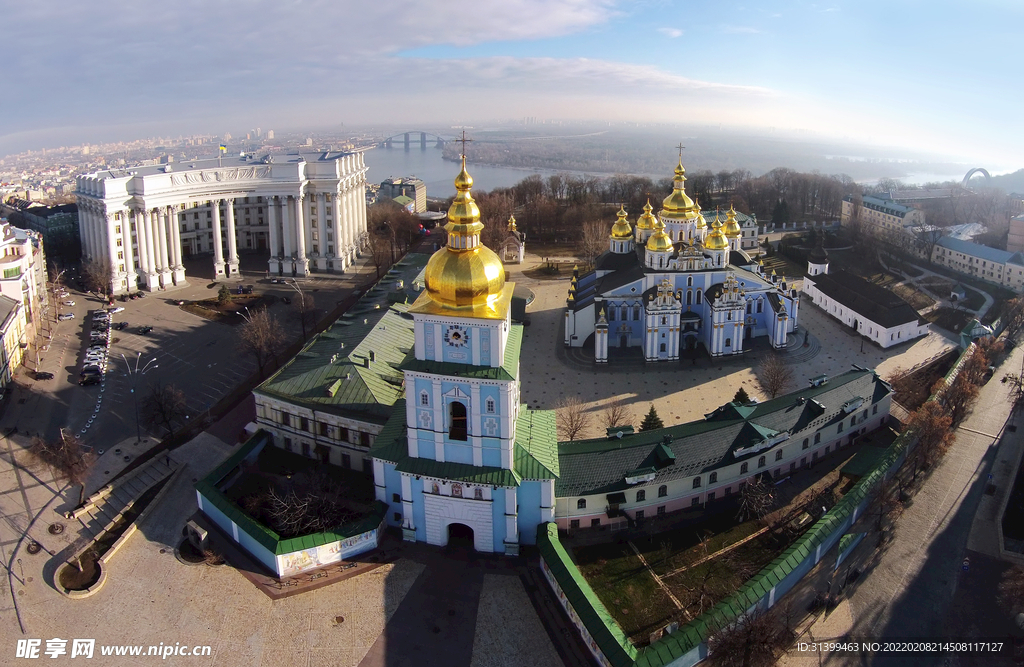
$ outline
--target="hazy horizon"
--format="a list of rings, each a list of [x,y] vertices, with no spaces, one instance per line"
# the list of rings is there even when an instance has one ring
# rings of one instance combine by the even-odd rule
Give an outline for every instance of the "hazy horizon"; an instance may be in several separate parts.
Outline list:
[[[8,24],[20,26],[0,46],[6,61],[10,95],[0,135],[0,154],[86,143],[237,131],[258,126],[282,132],[373,125],[478,125],[524,118],[720,126],[731,131],[925,153],[1002,172],[1020,168],[1024,137],[1013,130],[1022,99],[1012,38],[1024,8],[1008,2],[990,1],[973,5],[860,2],[801,3],[788,1],[750,7],[656,0],[583,0],[425,1],[400,9],[345,0],[252,1],[239,9],[195,0],[157,6],[112,0],[101,10],[65,0],[42,0],[32,3],[4,3]],[[970,53],[953,50],[951,44],[968,44]]]

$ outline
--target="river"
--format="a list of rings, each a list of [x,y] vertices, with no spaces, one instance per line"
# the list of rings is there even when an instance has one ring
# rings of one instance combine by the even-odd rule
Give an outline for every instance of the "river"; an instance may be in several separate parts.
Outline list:
[[[404,147],[374,148],[363,153],[368,170],[366,178],[368,183],[379,183],[390,177],[405,177],[414,176],[424,181],[429,197],[447,197],[455,195],[454,180],[458,173],[458,164],[442,159],[442,149],[429,146],[423,151],[417,144],[406,151]],[[511,187],[532,174],[550,175],[557,172],[548,170],[511,168],[469,163],[468,170],[474,180],[474,189],[489,191],[496,188]]]

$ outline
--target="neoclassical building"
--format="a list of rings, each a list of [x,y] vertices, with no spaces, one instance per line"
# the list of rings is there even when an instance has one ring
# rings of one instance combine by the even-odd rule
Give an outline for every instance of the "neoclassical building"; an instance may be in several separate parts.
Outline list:
[[[783,348],[798,322],[799,297],[797,291],[773,273],[769,275],[742,248],[743,228],[752,221],[731,208],[723,215],[717,212],[709,226],[699,206],[685,194],[685,170],[680,160],[674,174],[673,189],[656,217],[649,201],[634,227],[627,219],[627,213],[621,209],[609,235],[609,250],[599,257],[592,271],[572,278],[565,313],[565,346],[581,347],[593,337],[596,361],[606,363],[610,349],[640,347],[647,361],[678,361],[682,351],[702,348],[713,357],[741,354],[751,338],[766,336],[773,348]]]
[[[269,251],[268,271],[273,275],[304,276],[312,272],[343,272],[354,261],[366,238],[365,168],[362,153],[323,152],[268,156],[258,160],[250,157],[218,158],[109,170],[78,177],[76,191],[84,259],[109,261],[113,293],[118,294],[142,288],[152,290],[186,283],[182,258],[192,254],[212,253],[215,278],[237,276],[240,250]]]

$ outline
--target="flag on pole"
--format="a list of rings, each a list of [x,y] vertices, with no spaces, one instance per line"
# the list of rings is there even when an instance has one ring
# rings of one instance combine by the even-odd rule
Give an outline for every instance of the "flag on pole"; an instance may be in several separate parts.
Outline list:
[[[227,148],[226,144],[222,144],[224,143],[220,144],[219,148],[222,153],[226,152]]]

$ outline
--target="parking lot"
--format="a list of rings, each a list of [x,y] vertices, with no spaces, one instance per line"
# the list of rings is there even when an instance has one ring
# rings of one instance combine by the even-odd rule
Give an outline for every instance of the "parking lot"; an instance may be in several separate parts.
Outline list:
[[[126,362],[150,368],[135,380],[140,404],[155,383],[172,384],[184,392],[192,415],[201,415],[257,369],[254,359],[239,347],[237,326],[213,322],[181,310],[176,302],[215,298],[221,283],[214,284],[200,272],[210,258],[193,258],[197,274],[190,273],[188,287],[147,294],[144,298],[114,303],[125,310],[112,315],[112,326],[124,322],[130,326],[120,331],[112,327],[106,373],[100,385],[78,386],[86,349],[91,344],[89,311],[107,308],[106,300],[74,289],[60,301],[74,300],[75,306],[61,306],[61,313],[74,313],[74,319],[53,322],[53,337],[39,353],[41,359],[37,368],[33,349],[29,355],[30,362],[16,374],[25,390],[15,402],[7,407],[6,420],[24,432],[39,433],[50,439],[58,436],[62,427],[82,436],[87,444],[100,447],[136,434],[136,422],[131,379]],[[261,265],[259,257],[249,256],[243,264],[243,276],[222,282],[234,291],[238,285],[253,285],[256,294],[263,293],[278,297],[269,310],[278,318],[290,342],[301,336],[301,328],[293,309],[281,299],[295,296],[295,288],[289,283],[273,283],[258,269]],[[326,312],[376,273],[365,258],[350,273],[336,276],[319,276],[298,280],[303,291],[313,297],[318,311]],[[55,375],[53,379],[34,380],[34,370]],[[153,327],[147,334],[140,333],[140,327]],[[149,430],[142,424],[143,436]]]

